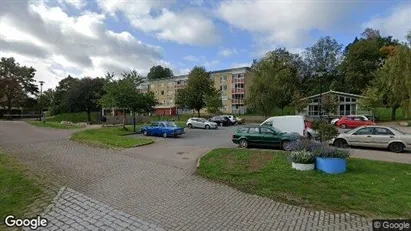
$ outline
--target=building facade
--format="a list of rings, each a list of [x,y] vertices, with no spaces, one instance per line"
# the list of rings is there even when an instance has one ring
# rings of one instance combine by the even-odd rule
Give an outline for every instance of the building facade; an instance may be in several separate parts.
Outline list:
[[[321,111],[321,97],[325,95],[333,95],[339,101],[335,109],[335,113],[330,113],[330,118],[343,116],[345,115],[349,115],[368,114],[369,112],[361,109],[359,103],[359,99],[364,97],[359,95],[341,92],[330,90],[332,91],[325,92],[321,94],[314,95],[301,100],[308,100],[308,105],[304,111],[299,113],[307,116],[312,118],[316,118],[320,117]],[[326,116],[323,111],[321,115]]]
[[[210,76],[213,81],[216,88],[221,90],[221,98],[223,106],[222,111],[223,113],[232,114],[244,114],[246,111],[246,107],[244,102],[247,94],[248,88],[253,77],[249,67],[243,67],[239,68],[235,68],[210,72]],[[140,91],[153,91],[159,103],[156,107],[156,111],[155,114],[160,115],[171,115],[192,113],[194,111],[176,107],[175,98],[177,90],[183,88],[187,85],[188,75],[182,75],[169,78],[145,82],[141,87]]]

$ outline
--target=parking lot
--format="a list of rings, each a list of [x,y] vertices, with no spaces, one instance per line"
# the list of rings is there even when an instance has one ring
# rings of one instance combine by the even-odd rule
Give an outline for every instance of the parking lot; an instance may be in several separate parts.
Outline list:
[[[178,138],[150,137],[156,140],[155,144],[124,150],[124,154],[148,160],[166,165],[180,168],[193,170],[196,166],[197,159],[205,154],[212,149],[222,147],[237,147],[231,140],[231,136],[237,128],[242,125],[236,125],[238,126],[220,127],[216,130],[194,129],[185,128],[186,134],[185,134]],[[352,156],[362,158],[377,160],[390,161],[404,163],[411,163],[411,151],[409,150],[400,154],[390,152],[385,150],[356,148],[351,148]],[[410,128],[400,128],[405,131],[411,133]],[[143,135],[132,135],[135,137],[143,137]],[[339,129],[341,133],[345,130]]]

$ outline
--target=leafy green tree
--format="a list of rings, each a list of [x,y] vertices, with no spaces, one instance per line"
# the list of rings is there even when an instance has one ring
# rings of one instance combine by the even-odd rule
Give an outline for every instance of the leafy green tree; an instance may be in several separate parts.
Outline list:
[[[411,31],[408,31],[407,36],[406,34],[406,38],[409,44],[407,45],[411,46]]]
[[[254,79],[249,88],[249,94],[246,100],[246,104],[267,117],[272,113],[275,108],[285,109],[283,108],[292,103],[292,99],[296,91],[300,85],[299,70],[297,64],[298,56],[290,53],[284,49],[277,49],[266,54],[261,60],[255,61],[252,68]]]
[[[102,78],[95,78],[85,77],[75,82],[76,83],[68,91],[66,97],[67,103],[71,111],[76,112],[80,112],[85,111],[87,114],[88,121],[91,122],[91,112],[95,111],[99,109],[99,104],[98,102],[104,93],[103,87],[106,81]]]
[[[348,88],[348,92],[357,94],[361,94],[364,89],[372,83],[376,76],[376,73],[379,67],[383,65],[384,61],[389,55],[389,49],[384,49],[383,47],[395,46],[399,43],[391,37],[380,37],[379,31],[368,28],[362,33],[362,36],[360,40],[350,46],[342,63],[340,69],[341,73],[344,77],[343,81],[344,85]]]
[[[337,112],[337,108],[339,104],[338,98],[336,95],[332,94],[324,94],[326,95],[322,95],[321,104],[322,110],[327,116],[329,118],[330,113],[335,113]]]
[[[133,123],[135,132],[136,127],[135,120],[135,112],[144,113],[149,112],[157,103],[153,93],[142,93],[137,90],[139,85],[143,82],[142,77],[134,70],[130,72],[126,72],[122,73],[122,78],[118,80],[113,79],[114,75],[109,76],[106,78],[106,82],[103,88],[105,92],[103,96],[99,101],[102,106],[107,108],[111,107],[115,107],[125,109],[129,109],[132,111],[134,118]],[[126,129],[126,115],[124,112],[123,117],[123,128]]]
[[[21,66],[17,63],[13,57],[7,58],[2,57],[0,61],[0,105],[7,107],[10,114],[11,114],[12,107],[22,106],[23,102],[30,96],[27,95],[36,95],[38,92],[38,87],[35,83],[34,77],[36,70],[31,67]]]
[[[53,103],[50,109],[50,113],[51,115],[55,115],[60,113],[73,112],[73,109],[71,105],[72,103],[68,97],[68,93],[72,88],[74,85],[78,83],[79,79],[68,75],[67,77],[61,80],[56,88],[55,87],[54,99]]]
[[[165,78],[173,77],[174,75],[171,69],[167,68],[167,67],[165,68],[159,65],[155,66],[153,66],[150,70],[147,76],[148,79],[151,80]]]
[[[393,56],[389,57],[381,68],[377,71],[377,75],[376,79],[373,84],[374,90],[378,89],[378,97],[383,103],[387,107],[392,109],[391,115],[391,119],[395,121],[396,115],[396,110],[402,106],[409,112],[411,108],[411,48],[404,45],[398,45],[395,49]]]
[[[291,106],[293,106],[298,114],[304,112],[309,104],[309,100],[299,91],[295,91],[293,96]]]
[[[383,105],[379,94],[379,89],[373,86],[369,86],[371,87],[366,88],[363,93],[364,98],[360,98],[359,100],[359,104],[361,108],[372,112],[374,115],[375,113],[375,108],[379,107]]]
[[[309,71],[308,75],[304,79],[304,85],[307,90],[308,88],[307,94],[311,95],[318,94],[322,92],[330,90],[330,84],[334,86],[341,86],[342,78],[338,70],[340,64],[342,59],[342,45],[340,44],[334,39],[329,36],[319,39],[313,46],[306,49],[305,54],[305,62],[308,67]]]
[[[211,89],[210,93],[205,97],[205,102],[206,108],[209,113],[215,114],[220,112],[223,105],[221,97],[221,91],[216,89]]]
[[[177,91],[175,103],[181,107],[197,110],[198,116],[200,116],[200,110],[206,106],[206,100],[208,96],[213,94],[214,89],[214,83],[209,74],[204,67],[195,66],[190,72],[188,76],[188,79],[186,87]]]

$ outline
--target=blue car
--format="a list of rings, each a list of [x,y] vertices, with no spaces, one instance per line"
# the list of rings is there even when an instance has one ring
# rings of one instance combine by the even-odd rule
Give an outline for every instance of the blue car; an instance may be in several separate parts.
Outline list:
[[[152,135],[153,136],[163,136],[164,138],[169,137],[177,137],[185,133],[184,128],[180,127],[177,126],[174,122],[168,121],[158,121],[145,126],[141,128],[141,133],[142,133],[146,136]]]

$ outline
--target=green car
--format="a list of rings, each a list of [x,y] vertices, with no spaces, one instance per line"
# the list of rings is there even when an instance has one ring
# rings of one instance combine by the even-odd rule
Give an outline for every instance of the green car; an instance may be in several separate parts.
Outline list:
[[[263,126],[255,125],[251,125],[247,126],[241,127],[237,129],[232,137],[233,143],[238,144],[242,148],[247,148],[250,146],[261,146],[278,147],[288,151],[290,149],[287,145],[291,142],[299,140],[302,137],[297,133],[286,133],[272,127]]]

